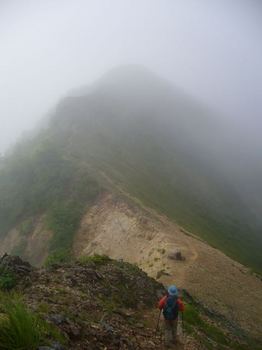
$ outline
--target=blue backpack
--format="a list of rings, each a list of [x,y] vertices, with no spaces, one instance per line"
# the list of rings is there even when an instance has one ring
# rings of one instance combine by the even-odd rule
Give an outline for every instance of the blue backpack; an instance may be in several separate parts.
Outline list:
[[[163,309],[163,314],[165,319],[168,320],[175,320],[178,316],[179,306],[177,302],[178,297],[176,296],[168,296],[166,302],[166,303]]]

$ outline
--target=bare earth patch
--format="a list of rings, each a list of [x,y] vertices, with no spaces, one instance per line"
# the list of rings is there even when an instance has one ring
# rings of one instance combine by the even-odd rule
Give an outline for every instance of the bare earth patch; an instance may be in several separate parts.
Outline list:
[[[180,287],[188,290],[193,295],[212,309],[220,313],[243,328],[254,336],[261,337],[262,331],[262,282],[246,268],[204,242],[183,231],[182,229],[166,218],[137,207],[120,198],[116,198],[110,194],[105,194],[84,216],[79,230],[75,237],[74,248],[75,255],[106,254],[115,259],[121,259],[136,264],[153,277],[161,276],[159,280],[165,284],[175,283]],[[168,259],[168,255],[178,249],[186,259],[181,261]]]

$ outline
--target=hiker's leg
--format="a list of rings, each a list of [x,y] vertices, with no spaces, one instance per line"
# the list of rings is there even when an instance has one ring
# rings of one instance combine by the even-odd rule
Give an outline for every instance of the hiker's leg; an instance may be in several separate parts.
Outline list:
[[[172,342],[175,343],[176,343],[177,339],[177,331],[178,321],[178,317],[176,320],[172,321]]]
[[[172,331],[172,322],[168,321],[165,320],[163,325],[164,327],[164,342],[165,346],[169,347],[172,343],[173,338]]]

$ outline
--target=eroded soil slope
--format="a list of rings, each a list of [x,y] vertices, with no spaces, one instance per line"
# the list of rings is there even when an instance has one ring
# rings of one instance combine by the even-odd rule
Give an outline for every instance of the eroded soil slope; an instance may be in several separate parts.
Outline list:
[[[166,218],[139,208],[123,199],[117,198],[110,194],[106,194],[92,207],[84,217],[79,230],[75,237],[74,248],[75,255],[106,254],[113,258],[135,263],[153,277],[161,276],[159,280],[166,284],[175,282],[178,286],[186,289],[209,307],[243,328],[258,338],[262,333],[262,283],[257,277],[251,274],[249,270],[229,258],[219,251],[209,246],[205,243],[182,230]],[[185,260],[174,260],[169,258],[169,254],[180,250]]]

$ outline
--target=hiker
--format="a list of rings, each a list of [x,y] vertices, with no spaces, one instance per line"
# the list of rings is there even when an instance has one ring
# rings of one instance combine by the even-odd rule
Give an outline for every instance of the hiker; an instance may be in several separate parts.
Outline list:
[[[179,311],[183,312],[185,308],[183,303],[181,299],[179,298],[178,293],[177,287],[175,285],[171,285],[168,289],[168,294],[160,300],[158,304],[158,308],[163,311],[164,322],[163,327],[164,325],[164,339],[166,347],[172,346],[178,342],[177,335],[178,315]]]

